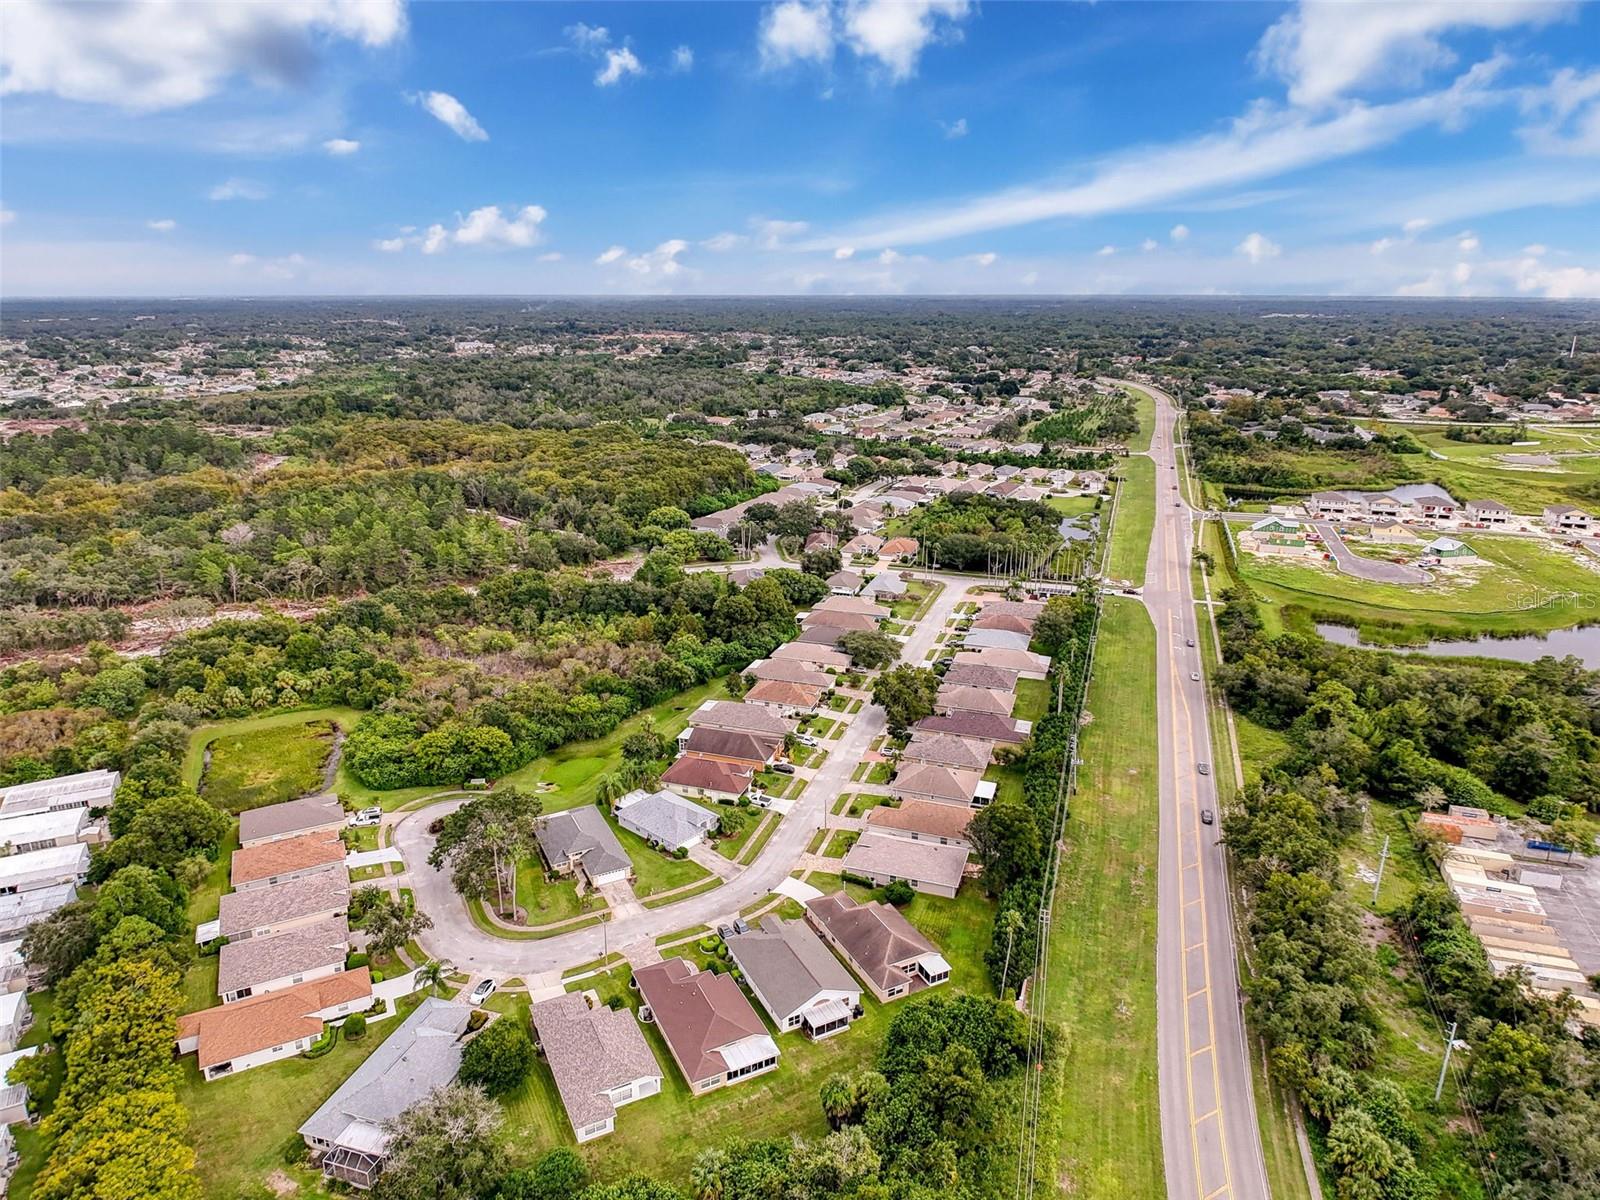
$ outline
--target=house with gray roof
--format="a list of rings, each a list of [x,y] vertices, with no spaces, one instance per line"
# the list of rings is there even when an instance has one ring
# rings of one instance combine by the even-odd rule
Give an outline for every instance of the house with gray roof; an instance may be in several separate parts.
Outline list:
[[[593,992],[564,994],[532,1005],[530,1016],[539,1045],[549,1065],[577,1141],[586,1142],[614,1131],[617,1107],[660,1093],[663,1075],[631,1011],[625,1007],[614,1010],[599,1003]]]
[[[535,834],[543,854],[552,871],[559,873],[575,873],[580,870],[591,886],[598,887],[626,880],[632,871],[631,861],[603,815],[594,807],[586,805],[540,818]]]
[[[464,1049],[466,1027],[473,1008],[428,996],[299,1129],[316,1165],[320,1165],[324,1176],[364,1190],[372,1187],[382,1169],[390,1143],[385,1125],[442,1086],[456,1079]]]
[[[850,848],[844,859],[844,871],[869,879],[876,886],[884,886],[897,880],[904,880],[919,892],[950,898],[957,896],[969,856],[966,846],[890,836],[879,832],[865,831]]]
[[[303,798],[247,810],[240,814],[240,845],[244,847],[314,833],[338,833],[346,822],[346,813],[336,797],[328,795]]]
[[[252,937],[224,945],[219,952],[218,992],[225,1005],[256,995],[286,988],[344,971],[348,952],[349,930],[346,918],[342,913],[265,937]]]
[[[220,898],[218,933],[234,942],[272,935],[347,913],[350,895],[347,872],[323,871],[270,886],[229,893]]]
[[[662,788],[650,793],[638,788],[621,797],[614,806],[614,814],[622,827],[652,843],[671,851],[691,846],[701,841],[717,827],[719,818],[713,811],[696,804],[668,789]]]
[[[780,1031],[802,1030],[809,1039],[817,1040],[845,1030],[860,1009],[860,986],[811,928],[798,920],[783,920],[771,914],[748,932],[725,939],[731,956],[744,975],[745,980]]]
[[[968,631],[963,638],[963,646],[968,648],[983,649],[995,648],[1001,649],[1026,650],[1030,644],[1031,638],[1029,634],[1002,629],[988,628],[975,628]]]

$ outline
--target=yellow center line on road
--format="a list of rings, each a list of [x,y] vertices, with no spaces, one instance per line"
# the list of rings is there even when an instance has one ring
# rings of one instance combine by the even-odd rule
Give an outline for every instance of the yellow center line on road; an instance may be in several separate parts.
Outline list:
[[[1218,1061],[1214,1006],[1210,992],[1211,968],[1209,950],[1209,931],[1205,930],[1200,944],[1204,961],[1207,1024],[1211,1050],[1211,1069],[1213,1092],[1217,1105],[1218,1142],[1221,1149],[1224,1183],[1217,1191],[1231,1191],[1231,1172],[1226,1135],[1226,1123],[1220,1109],[1222,1091]],[[1175,730],[1182,728],[1185,746],[1193,759],[1193,714],[1183,688],[1175,650],[1178,634],[1176,613],[1169,613],[1169,633],[1174,652],[1167,665],[1173,678],[1173,690],[1183,709],[1183,723],[1179,726],[1176,710],[1173,714]],[[1199,806],[1196,802],[1192,819],[1197,848],[1203,843],[1204,833],[1199,821]],[[1190,1076],[1187,1089],[1190,1096],[1191,1139],[1195,1140],[1194,1126],[1199,1120],[1193,1117],[1193,1081],[1191,1071],[1186,1071]],[[1205,882],[1203,869],[1197,873],[1200,902],[1205,901]],[[1197,1157],[1195,1165],[1198,1189],[1200,1182],[1200,1165]],[[1174,553],[1169,557],[1169,561],[1177,557],[1178,546],[1174,546]],[[1187,1012],[1185,1018],[1187,1036]]]

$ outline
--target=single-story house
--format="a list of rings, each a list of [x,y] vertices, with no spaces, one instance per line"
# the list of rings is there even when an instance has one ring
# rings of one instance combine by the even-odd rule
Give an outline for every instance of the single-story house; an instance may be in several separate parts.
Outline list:
[[[981,771],[956,769],[932,763],[915,762],[901,765],[888,786],[891,795],[900,799],[919,799],[960,806],[973,806],[982,800],[981,790],[984,783]]]
[[[813,610],[806,620],[805,631],[809,633],[819,629],[826,629],[831,635],[826,644],[835,645],[839,637],[848,632],[869,631],[877,629],[881,618],[888,615],[888,610],[874,604],[875,614]]]
[[[936,711],[942,714],[977,713],[1008,718],[1016,704],[1012,693],[997,690],[946,684],[938,690],[935,703]]]
[[[300,836],[338,834],[346,823],[346,812],[335,796],[313,796],[247,810],[240,814],[240,843],[243,847]]]
[[[864,832],[846,853],[843,870],[865,877],[879,887],[900,879],[909,882],[917,891],[953,899],[959,890],[969,855],[966,846],[890,836],[870,831]]]
[[[970,741],[1016,745],[1025,742],[1032,724],[997,714],[953,711],[947,714],[930,716],[916,723],[912,732],[923,734],[942,734],[960,737]]]
[[[870,597],[892,599],[906,596],[909,591],[909,586],[902,576],[891,572],[880,572],[872,577],[866,585],[862,594]]]
[[[947,685],[985,688],[1014,694],[1019,676],[1018,671],[972,661],[965,663],[957,661],[944,673],[943,682]]]
[[[682,793],[721,802],[733,803],[749,789],[755,771],[749,767],[687,754],[673,762],[661,777],[661,782]]]
[[[987,665],[1015,671],[1022,677],[1042,679],[1046,677],[1049,667],[1048,657],[1023,650],[998,649],[962,650],[956,653],[953,666],[968,664]]]
[[[638,788],[615,801],[614,814],[622,827],[651,843],[660,845],[672,851],[699,843],[718,826],[717,814],[692,802],[664,787],[650,793]]]
[[[344,870],[345,848],[338,836],[325,833],[310,833],[240,848],[232,853],[231,877],[233,888],[240,889],[269,886],[324,870]]]
[[[859,597],[830,596],[817,603],[809,612],[808,620],[815,622],[820,614],[845,614],[866,615],[879,619],[886,615],[885,611],[873,601]]]
[[[14,1050],[31,1025],[33,1017],[26,992],[21,990],[0,993],[0,1054]]]
[[[79,842],[0,857],[0,895],[32,892],[60,886],[81,884],[86,878],[89,867],[90,852],[87,845]]]
[[[826,582],[832,594],[842,596],[853,596],[859,592],[865,580],[859,573],[847,569],[843,569],[828,577]]]
[[[120,771],[100,769],[0,788],[0,816],[83,807],[96,811],[108,809],[113,805],[116,791],[121,782]]]
[[[0,1054],[0,1125],[7,1126],[30,1123],[30,1117],[27,1107],[29,1092],[25,1084],[7,1084],[5,1080],[13,1066],[22,1059],[38,1053],[41,1048],[37,1045]]]
[[[924,800],[905,800],[897,806],[878,805],[869,810],[865,818],[867,829],[889,836],[969,848],[967,830],[974,813],[972,809]]]
[[[883,543],[880,552],[883,556],[911,559],[915,557],[920,549],[920,543],[915,539],[909,537],[900,536],[889,539]]]
[[[1571,533],[1588,533],[1591,526],[1591,517],[1587,512],[1574,506],[1565,504],[1558,504],[1545,507],[1543,513],[1545,523],[1552,531]]]
[[[972,630],[986,630],[1012,632],[1031,636],[1036,621],[1018,614],[1006,613],[980,614],[971,624]]]
[[[614,1131],[617,1107],[660,1093],[663,1076],[632,1012],[625,1007],[613,1011],[586,992],[564,994],[532,1005],[530,1015],[535,1034],[549,1066],[577,1141],[583,1143]]]
[[[27,984],[27,965],[21,953],[21,939],[12,939],[0,943],[0,992],[10,992],[24,990]]]
[[[771,765],[783,747],[783,737],[744,731],[699,727],[692,729],[689,737],[679,742],[680,751],[701,757],[750,766],[759,770]]]
[[[299,1128],[315,1164],[321,1166],[324,1176],[363,1190],[371,1188],[386,1160],[389,1140],[385,1125],[457,1075],[465,1045],[463,1035],[473,1008],[428,996]]]
[[[913,734],[901,755],[901,765],[920,762],[982,772],[987,767],[992,756],[993,746],[987,742],[969,741],[959,736],[943,733],[919,733]]]
[[[75,899],[77,892],[75,883],[66,883],[32,890],[0,895],[0,938],[9,939],[19,937],[34,923],[51,915]]]
[[[751,665],[743,672],[757,680],[795,683],[819,687],[825,689],[831,686],[835,680],[827,672],[785,659],[766,659]]]
[[[1447,537],[1439,537],[1423,547],[1424,554],[1434,556],[1442,560],[1452,560],[1463,561],[1477,558],[1476,552],[1468,545],[1458,540]]]
[[[1014,615],[1023,617],[1030,621],[1036,621],[1043,612],[1046,605],[1045,600],[1014,600],[992,599],[981,603],[978,618],[999,615]]]
[[[580,869],[590,885],[596,888],[626,880],[632,872],[631,861],[608,823],[598,809],[585,805],[539,818],[534,835],[551,870],[558,873],[577,873]]]
[[[0,856],[14,855],[99,840],[100,824],[91,820],[89,808],[79,807],[70,809],[50,810],[9,815],[0,814]]]
[[[823,622],[813,625],[803,626],[798,636],[791,640],[791,644],[813,645],[832,648],[837,648],[839,638],[849,630]]]
[[[963,635],[963,646],[967,648],[984,649],[996,649],[1027,650],[1031,640],[1031,634],[1014,632],[1007,630],[972,628]]]
[[[843,891],[806,901],[807,920],[827,944],[835,948],[881,1002],[891,1001],[948,981],[951,968],[935,946],[896,909],[877,900],[859,904]]]
[[[763,1022],[730,975],[700,971],[683,958],[670,958],[635,970],[634,979],[650,1018],[659,1028],[691,1092],[700,1094],[776,1068],[780,1053]]]
[[[761,680],[744,693],[746,702],[768,706],[788,714],[809,714],[816,711],[825,688],[815,685],[775,680]]]
[[[771,660],[798,662],[820,669],[828,667],[842,672],[850,667],[850,656],[845,652],[829,647],[796,642],[788,642],[772,651]]]
[[[372,1007],[372,988],[369,970],[363,967],[179,1017],[177,1046],[179,1054],[195,1053],[202,1080],[210,1081],[301,1053],[322,1035],[326,1023]]]
[[[749,931],[726,938],[730,955],[743,974],[746,983],[781,1032],[800,1030],[815,1041],[846,1030],[860,1006],[861,988],[810,927],[800,920],[783,920],[771,914]]]
[[[689,727],[679,734],[680,743],[685,742],[696,727],[736,730],[766,735],[781,740],[793,727],[793,723],[782,719],[763,707],[728,701],[707,701],[689,717]]]
[[[350,895],[347,872],[326,869],[267,887],[252,888],[222,895],[219,908],[219,933],[234,942],[258,936],[270,936],[347,913]]]
[[[338,915],[267,937],[254,937],[224,945],[219,952],[217,992],[225,1005],[343,972],[349,950],[349,928],[345,916]]]
[[[1370,540],[1381,543],[1394,544],[1414,544],[1421,540],[1419,536],[1406,526],[1398,523],[1388,524],[1379,523],[1372,526],[1369,535]]]
[[[819,550],[835,549],[838,545],[838,539],[832,532],[824,530],[818,530],[811,533],[806,539],[803,546],[803,551],[808,553]]]

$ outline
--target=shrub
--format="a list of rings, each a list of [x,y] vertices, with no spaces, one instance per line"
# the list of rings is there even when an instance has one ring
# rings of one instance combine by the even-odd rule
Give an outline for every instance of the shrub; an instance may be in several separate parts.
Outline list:
[[[619,995],[613,995],[606,1002],[608,1007],[614,1011],[620,1010],[623,1006],[623,998]]]
[[[470,1015],[467,1024],[467,1028],[469,1032],[474,1032],[482,1028],[488,1019],[487,1013],[480,1009],[475,1009]]]
[[[345,966],[346,971],[352,971],[369,965],[369,955],[363,952],[353,952],[347,955]]]
[[[679,860],[683,860],[687,858],[689,853],[687,847],[679,846],[673,852],[673,857]]]
[[[347,1040],[358,1040],[365,1036],[367,1029],[367,1022],[366,1017],[358,1013],[350,1016],[344,1021],[344,1032]]]
[[[896,907],[901,907],[911,902],[916,896],[915,890],[911,884],[904,880],[896,880],[880,889],[880,896],[883,901]]]
[[[508,1017],[496,1021],[468,1043],[464,1052],[459,1075],[464,1083],[481,1085],[489,1096],[500,1096],[513,1091],[523,1082],[532,1066],[534,1054],[531,1038],[521,1022],[514,1018]]]

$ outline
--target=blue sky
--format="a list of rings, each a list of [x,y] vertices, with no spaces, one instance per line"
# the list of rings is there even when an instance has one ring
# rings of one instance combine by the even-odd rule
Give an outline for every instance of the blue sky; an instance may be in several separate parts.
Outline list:
[[[1600,296],[1600,7],[1555,0],[1462,0],[1446,3],[972,3],[965,0],[784,0],[780,3],[492,4],[356,0],[8,2],[0,8],[0,295],[518,293],[1251,293]]]

